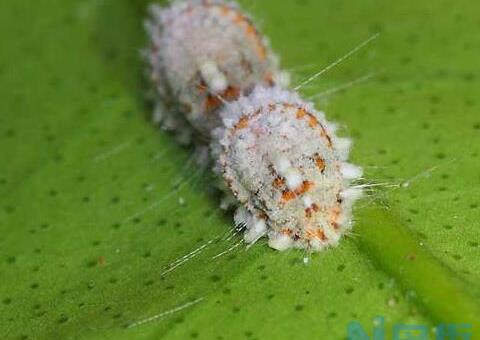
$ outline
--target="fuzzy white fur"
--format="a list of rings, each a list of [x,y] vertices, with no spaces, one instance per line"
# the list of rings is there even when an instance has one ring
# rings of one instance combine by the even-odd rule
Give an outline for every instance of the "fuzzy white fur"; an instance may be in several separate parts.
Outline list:
[[[321,250],[328,246],[335,246],[341,237],[351,226],[351,212],[353,203],[362,195],[360,190],[350,188],[350,182],[362,176],[361,168],[345,162],[349,152],[350,142],[336,136],[331,124],[326,121],[324,114],[315,110],[312,104],[301,100],[296,93],[276,87],[271,88],[257,87],[251,94],[225,106],[221,114],[223,125],[213,133],[214,137],[211,148],[214,159],[218,160],[218,172],[224,177],[240,206],[237,216],[246,227],[245,242],[255,241],[260,234],[268,235],[270,246],[281,251],[292,247]],[[258,228],[258,220],[263,220],[267,228]]]
[[[280,250],[296,247],[318,251],[337,244],[341,237],[352,225],[352,205],[361,195],[361,190],[351,187],[351,182],[362,176],[362,169],[347,162],[351,145],[350,139],[336,137],[337,125],[327,121],[323,112],[316,111],[312,104],[301,99],[295,91],[283,90],[289,80],[288,74],[279,70],[277,56],[273,54],[266,39],[258,33],[248,17],[234,3],[221,0],[188,0],[174,2],[166,9],[153,4],[150,10],[150,17],[145,23],[151,43],[145,52],[156,100],[154,119],[166,129],[175,131],[181,142],[197,141],[204,164],[207,157],[206,146],[209,142],[210,156],[214,163],[214,170],[223,181],[219,186],[226,193],[221,205],[225,210],[233,205],[237,207],[234,220],[237,227],[245,227],[244,241],[251,244],[266,235],[271,247]]]
[[[219,125],[218,111],[223,101],[235,100],[239,95],[245,95],[251,92],[255,85],[266,84],[270,81],[284,84],[288,77],[278,69],[278,57],[272,53],[268,40],[258,33],[248,16],[233,2],[218,0],[190,0],[188,1],[174,1],[170,6],[164,8],[154,4],[150,8],[150,18],[144,23],[151,43],[144,53],[150,67],[149,77],[154,87],[156,106],[154,121],[162,124],[165,129],[177,132],[183,130],[208,138],[211,130]]]

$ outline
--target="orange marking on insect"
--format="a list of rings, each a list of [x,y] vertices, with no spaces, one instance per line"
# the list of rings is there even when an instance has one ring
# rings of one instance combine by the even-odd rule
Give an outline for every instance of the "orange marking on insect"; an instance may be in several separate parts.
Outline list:
[[[309,113],[308,114],[308,118],[309,126],[313,128],[314,127],[318,125],[318,121],[316,117],[313,115]]]
[[[295,192],[296,195],[301,195],[311,190],[311,189],[314,185],[314,183],[310,181],[303,181],[302,186],[298,189]]]
[[[296,195],[295,192],[288,190],[284,190],[282,194],[282,200],[284,203],[289,201],[295,199]]]
[[[318,212],[320,210],[317,204],[315,203],[314,202],[311,206],[305,209],[305,214],[308,219],[312,218],[314,213]]]
[[[320,228],[316,228],[318,229],[307,229],[306,233],[305,234],[305,238],[309,240],[316,239],[318,239],[322,241],[326,241],[327,239],[322,229]]]
[[[309,240],[316,239],[318,239],[322,241],[326,241],[327,239],[322,229],[320,228],[314,230],[313,229],[309,229],[306,231],[305,238]]]
[[[217,96],[213,95],[209,94],[211,95],[208,95],[205,101],[205,108],[206,112],[210,112],[218,108],[222,103],[221,99]]]
[[[243,129],[248,127],[249,119],[247,116],[242,116],[236,124],[235,123],[234,129],[237,130]]]
[[[302,108],[297,110],[296,115],[297,119],[301,119],[305,117],[307,115],[307,111],[304,109]]]
[[[314,160],[317,167],[322,173],[324,172],[326,167],[326,163],[324,159],[323,159],[318,153],[314,155]]]
[[[314,238],[315,238],[315,232],[311,229],[307,229],[305,233],[305,238],[309,240],[310,240]]]
[[[312,114],[308,112],[303,108],[301,108],[297,110],[296,114],[296,118],[298,119],[302,119],[306,117],[307,117],[309,125],[312,128],[318,125],[318,119]]]
[[[270,86],[274,86],[275,85],[274,78],[273,74],[270,72],[266,72],[268,73],[265,73],[264,77],[264,81]]]
[[[320,125],[321,131],[320,133],[322,137],[326,139],[328,147],[331,148],[333,147],[332,139],[331,138],[328,134],[324,126],[320,124],[317,118],[312,114],[308,112],[304,109],[302,108],[298,108],[296,114],[297,119],[303,119],[306,115],[308,119],[309,126],[313,128],[319,125]],[[286,105],[284,107],[288,108]]]
[[[276,177],[273,181],[273,186],[277,188],[281,188],[282,187],[285,185],[285,180],[284,178],[279,176],[280,177]]]
[[[229,87],[221,94],[221,97],[226,99],[227,100],[232,101],[230,100],[235,100],[239,97],[240,93],[240,89],[236,87],[231,86],[227,86]]]
[[[338,220],[340,216],[341,212],[341,209],[339,205],[336,205],[332,210],[330,214],[329,224],[336,230],[339,228]]]
[[[211,94],[208,95],[205,101],[205,106],[206,112],[210,112],[220,107],[223,103],[222,99],[228,100],[230,101],[234,100],[238,98],[240,94],[240,91],[237,87],[229,86],[224,92],[219,95],[215,95]],[[198,90],[206,90],[206,85],[200,84],[196,86]]]
[[[322,228],[321,230],[320,228],[315,230],[315,234],[316,238],[321,239],[319,240],[326,241],[327,239],[327,238]]]
[[[321,132],[321,136],[326,139],[328,144],[329,148],[332,148],[333,145],[331,137],[328,135],[324,127],[322,125],[321,127],[322,131]]]
[[[280,230],[280,233],[286,235],[290,236],[294,233],[293,232],[290,228],[284,228]]]
[[[267,214],[263,211],[261,211],[257,214],[257,218],[259,219],[268,220],[269,218]]]
[[[296,197],[301,195],[311,190],[311,189],[314,185],[314,183],[310,181],[303,181],[301,187],[294,191],[288,190],[283,191],[282,194],[282,199],[283,203],[285,203],[296,198]]]

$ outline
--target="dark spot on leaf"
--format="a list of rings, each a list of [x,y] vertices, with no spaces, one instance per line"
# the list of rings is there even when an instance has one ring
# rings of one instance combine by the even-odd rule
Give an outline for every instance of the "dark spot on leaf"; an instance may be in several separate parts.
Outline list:
[[[58,320],[58,323],[62,323],[60,324],[66,323],[69,319],[67,315],[63,314],[61,314]]]
[[[213,282],[217,282],[221,280],[221,277],[217,275],[212,275],[210,278],[211,281]]]
[[[327,318],[332,319],[337,317],[337,313],[333,312],[332,312],[328,314],[327,317]]]
[[[89,260],[88,262],[87,260],[86,266],[87,268],[91,268],[96,266],[97,262],[96,260]]]
[[[457,259],[457,261],[462,259],[462,256],[457,254],[452,254],[452,256],[456,261]]]

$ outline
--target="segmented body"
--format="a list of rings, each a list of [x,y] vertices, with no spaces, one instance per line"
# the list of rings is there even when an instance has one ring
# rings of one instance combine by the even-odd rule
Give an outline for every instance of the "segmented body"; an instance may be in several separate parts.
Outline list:
[[[270,247],[280,250],[296,247],[318,251],[337,244],[339,240],[352,225],[352,204],[362,195],[360,190],[351,188],[351,182],[362,175],[362,169],[347,163],[351,140],[337,137],[334,124],[329,123],[322,112],[316,111],[312,104],[302,100],[295,91],[283,89],[289,78],[278,69],[278,60],[271,51],[267,40],[261,36],[249,18],[233,3],[219,0],[189,0],[176,2],[164,9],[153,5],[151,9],[151,18],[147,23],[151,44],[147,52],[157,105],[155,117],[165,128],[175,130],[184,142],[190,142],[192,133],[202,138],[193,138],[203,149],[208,144],[215,171],[222,180],[221,188],[226,194],[221,207],[236,206],[235,223],[246,229],[244,238],[247,243],[253,243],[263,236],[268,236]]]
[[[218,112],[225,102],[236,100],[239,96],[249,94],[256,85],[270,86],[285,81],[285,77],[278,69],[278,59],[271,51],[268,40],[261,35],[248,16],[234,3],[218,0],[175,1],[170,7],[164,8],[154,5],[150,8],[151,15],[146,24],[150,39],[150,45],[146,52],[150,67],[150,77],[155,89],[155,95],[157,99],[156,120],[161,121],[165,128],[187,133],[185,120],[195,128],[196,135],[201,134],[207,140],[211,130],[219,125]]]
[[[226,105],[221,114],[224,125],[215,132],[216,139],[211,147],[218,163],[217,170],[224,179],[240,206],[236,214],[236,222],[247,227],[246,242],[255,242],[260,236],[268,235],[272,247],[278,249],[297,247],[318,250],[337,243],[342,234],[351,227],[351,206],[362,192],[349,188],[351,180],[361,176],[361,169],[346,162],[351,140],[335,136],[335,126],[327,122],[323,113],[316,111],[313,105],[300,99],[296,93],[275,87],[271,88],[258,87],[248,96]]]

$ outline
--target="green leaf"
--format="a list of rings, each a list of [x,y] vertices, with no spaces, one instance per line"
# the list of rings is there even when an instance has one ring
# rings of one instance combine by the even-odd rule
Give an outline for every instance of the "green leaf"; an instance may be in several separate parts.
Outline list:
[[[431,328],[441,323],[471,323],[478,333],[480,264],[479,257],[480,178],[479,171],[480,138],[478,57],[480,50],[478,3],[464,0],[451,3],[411,0],[386,4],[374,1],[241,1],[258,21],[298,83],[355,47],[377,31],[382,34],[375,42],[301,91],[305,97],[334,88],[375,71],[375,79],[317,100],[317,107],[326,111],[329,118],[345,125],[345,134],[355,138],[353,161],[365,167],[368,182],[379,183],[356,208],[357,226],[338,248],[313,255],[306,265],[303,251],[275,252],[262,241],[246,251],[239,235],[230,235],[232,216],[219,210],[212,175],[195,167],[190,150],[184,149],[150,123],[139,52],[145,41],[141,25],[147,1],[127,0],[52,0],[36,3],[24,0],[0,1],[0,323],[1,339],[157,339],[318,338],[345,339],[349,322],[357,319],[371,335],[375,316],[384,316],[387,338],[396,323],[420,324]]]

